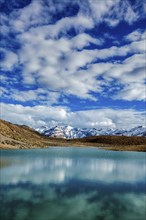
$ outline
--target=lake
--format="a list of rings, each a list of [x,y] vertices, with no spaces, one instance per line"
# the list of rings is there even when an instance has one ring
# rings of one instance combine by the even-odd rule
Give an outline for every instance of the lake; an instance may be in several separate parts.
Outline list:
[[[125,152],[100,150],[96,148],[62,147],[49,147],[48,149],[8,150],[1,150],[1,159],[3,162],[0,171],[0,179],[1,187],[0,194],[1,210],[0,219],[5,220],[144,220],[146,216],[146,153],[142,152]]]

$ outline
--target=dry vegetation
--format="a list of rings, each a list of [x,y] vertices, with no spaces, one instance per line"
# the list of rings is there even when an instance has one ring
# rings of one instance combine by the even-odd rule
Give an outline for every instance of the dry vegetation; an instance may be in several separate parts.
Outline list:
[[[49,138],[45,136],[40,135],[39,133],[32,129],[26,126],[16,125],[13,124],[3,120],[0,120],[0,148],[3,149],[9,149],[30,148],[44,148],[50,146],[86,146],[103,147],[104,149],[113,150],[119,150],[140,151],[145,151],[146,153],[146,138],[144,137],[136,137],[114,136],[98,136],[85,138],[77,139],[69,139],[53,138]]]
[[[121,150],[134,151],[145,151],[146,153],[146,137],[139,137],[135,136],[131,137],[123,136],[114,136],[104,135],[102,136],[97,136],[84,138],[80,139],[76,139],[76,143],[80,144],[81,142],[83,145],[90,146],[97,146],[97,145],[104,148],[104,149],[113,150]],[[71,142],[74,140],[70,140]]]
[[[43,147],[47,147],[49,144],[49,140],[39,134],[39,133],[32,129],[26,126],[16,125],[13,124],[3,120],[0,120],[0,148],[11,148],[11,146],[13,146],[12,148],[26,148]]]
[[[88,138],[76,139],[78,141],[82,140],[80,141],[87,143],[85,142],[95,143],[108,144],[112,145],[110,144],[119,145],[139,145],[146,144],[146,138],[144,137],[132,136],[134,137],[120,136],[116,136],[102,135],[102,136],[86,137]]]

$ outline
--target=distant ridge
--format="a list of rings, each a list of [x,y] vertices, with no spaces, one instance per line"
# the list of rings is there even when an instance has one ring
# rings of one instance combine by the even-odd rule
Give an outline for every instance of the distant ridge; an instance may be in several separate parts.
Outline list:
[[[41,134],[43,134],[49,137],[68,138],[66,139],[75,138],[80,138],[93,136],[106,135],[125,136],[146,136],[146,127],[142,126],[138,126],[131,129],[106,129],[98,128],[100,129],[94,128],[76,128],[69,126],[55,126],[50,128],[46,126],[42,126],[42,127],[35,129]]]

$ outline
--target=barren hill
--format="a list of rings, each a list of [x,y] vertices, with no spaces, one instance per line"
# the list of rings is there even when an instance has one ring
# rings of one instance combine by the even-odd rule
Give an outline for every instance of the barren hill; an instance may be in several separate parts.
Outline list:
[[[48,140],[37,132],[27,126],[23,125],[16,125],[6,121],[2,120],[0,120],[0,147],[3,148],[12,148],[13,145],[13,148],[27,148],[40,147],[44,147],[49,145],[49,138]]]

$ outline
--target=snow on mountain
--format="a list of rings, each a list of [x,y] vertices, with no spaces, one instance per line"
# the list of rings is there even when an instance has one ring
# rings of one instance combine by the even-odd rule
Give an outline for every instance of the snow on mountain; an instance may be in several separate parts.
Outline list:
[[[124,134],[127,136],[146,136],[146,127],[142,126],[139,126],[135,127],[129,130]]]
[[[41,127],[34,130],[38,131],[40,134],[44,134],[45,131],[49,129],[47,126],[41,126]]]
[[[146,136],[146,127],[142,126],[138,126],[128,130],[124,129],[106,129],[98,128],[100,129],[94,128],[76,128],[69,126],[55,126],[50,128],[46,126],[42,126],[42,127],[36,129],[39,133],[43,134],[49,137],[66,138],[80,138],[92,136],[105,135],[112,135],[123,136],[121,135],[128,136]]]
[[[70,126],[55,126],[51,128],[46,127],[46,129],[42,128],[40,128],[40,131],[39,130],[38,128],[37,131],[41,133],[42,134],[43,134],[50,137],[65,138],[72,138],[72,132],[73,128]]]

